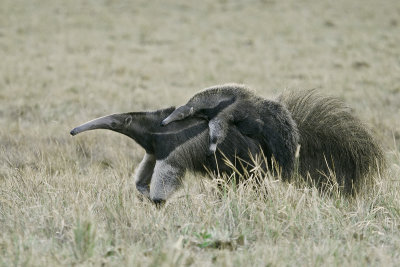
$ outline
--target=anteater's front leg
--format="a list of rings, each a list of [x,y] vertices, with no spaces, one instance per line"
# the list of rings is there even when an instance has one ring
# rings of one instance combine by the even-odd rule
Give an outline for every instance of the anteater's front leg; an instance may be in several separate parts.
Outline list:
[[[155,204],[159,205],[164,203],[181,185],[185,170],[180,167],[174,166],[165,159],[163,160],[157,160],[155,166],[150,186],[150,198]]]
[[[146,153],[143,158],[141,162],[135,172],[134,177],[137,190],[141,193],[148,198],[150,198],[150,185],[156,162],[156,159],[154,155]]]

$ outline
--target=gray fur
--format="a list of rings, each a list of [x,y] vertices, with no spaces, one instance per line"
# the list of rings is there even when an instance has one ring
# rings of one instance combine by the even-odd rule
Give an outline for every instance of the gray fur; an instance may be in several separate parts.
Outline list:
[[[280,103],[275,101],[264,99],[256,95],[245,86],[238,84],[226,84],[208,88],[196,94],[184,105],[178,108],[169,116],[163,121],[163,125],[190,117],[197,117],[206,118],[209,122],[210,145],[209,150],[214,153],[219,144],[226,138],[228,129],[232,126],[237,126],[241,133],[252,138],[256,139],[260,142],[270,164],[272,158],[275,158],[282,170],[282,176],[287,180],[293,172],[295,159],[295,154],[299,139],[297,126],[286,107]]]
[[[310,90],[306,91],[298,91],[286,92],[279,96],[278,101],[287,107],[296,123],[300,133],[300,145],[299,170],[301,175],[305,177],[309,174],[318,187],[322,188],[331,183],[329,179],[330,173],[334,173],[338,184],[342,187],[344,193],[354,193],[360,190],[363,185],[373,184],[372,176],[386,167],[385,158],[381,147],[364,124],[358,119],[351,114],[349,108],[341,101],[335,98],[321,95],[315,90]]]
[[[155,203],[160,203],[166,200],[180,187],[182,183],[182,179],[185,173],[185,168],[180,168],[168,162],[168,158],[163,160],[159,160],[156,162],[150,186],[150,197]]]

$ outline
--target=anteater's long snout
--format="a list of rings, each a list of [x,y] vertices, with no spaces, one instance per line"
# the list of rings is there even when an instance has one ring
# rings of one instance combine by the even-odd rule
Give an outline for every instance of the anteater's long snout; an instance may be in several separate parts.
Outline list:
[[[70,131],[70,135],[74,136],[82,132],[97,129],[110,129],[112,130],[119,126],[119,123],[120,125],[118,118],[122,115],[116,114],[112,114],[114,115],[110,115],[95,119],[79,126]]]
[[[74,128],[74,129],[70,131],[70,133],[73,137],[74,136],[79,133],[78,132],[77,128]]]
[[[167,125],[172,121],[174,121],[169,117],[171,116],[168,117],[161,122],[162,127],[163,126]]]
[[[70,133],[73,137],[74,136],[82,132],[89,130],[95,129],[97,129],[92,126],[94,125],[90,125],[84,124],[83,125],[76,127],[70,131]]]

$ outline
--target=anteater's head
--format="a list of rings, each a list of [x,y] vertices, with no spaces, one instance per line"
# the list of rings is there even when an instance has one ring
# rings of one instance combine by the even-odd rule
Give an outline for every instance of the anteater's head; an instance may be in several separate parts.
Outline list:
[[[124,113],[120,114],[114,114],[98,118],[83,124],[73,129],[70,133],[70,134],[74,136],[75,135],[85,131],[97,129],[106,129],[111,130],[122,133],[128,129],[132,121],[132,115],[129,113]]]

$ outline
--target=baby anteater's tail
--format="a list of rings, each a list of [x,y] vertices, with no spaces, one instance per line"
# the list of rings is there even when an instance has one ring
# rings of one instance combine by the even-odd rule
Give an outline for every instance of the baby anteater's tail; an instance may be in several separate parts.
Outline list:
[[[373,175],[385,166],[385,159],[382,149],[362,122],[351,114],[349,109],[339,100],[335,98],[321,95],[314,90],[296,91],[283,93],[278,100],[286,106],[291,113],[293,118],[297,124],[300,135],[299,173],[305,177],[309,174],[313,181],[318,187],[323,188],[331,183],[333,176],[344,193],[354,194],[364,185],[370,185],[373,181]]]

